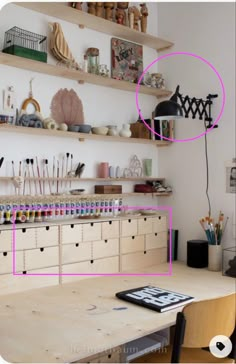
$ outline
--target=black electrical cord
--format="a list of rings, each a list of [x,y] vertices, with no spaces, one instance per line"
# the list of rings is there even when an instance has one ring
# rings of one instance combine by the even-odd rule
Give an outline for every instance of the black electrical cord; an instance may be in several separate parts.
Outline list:
[[[204,137],[205,143],[205,150],[206,168],[206,194],[208,202],[209,212],[209,216],[211,216],[211,204],[209,195],[208,191],[209,187],[209,171],[208,154],[207,136],[207,128],[206,121],[204,121],[205,129],[205,133]]]

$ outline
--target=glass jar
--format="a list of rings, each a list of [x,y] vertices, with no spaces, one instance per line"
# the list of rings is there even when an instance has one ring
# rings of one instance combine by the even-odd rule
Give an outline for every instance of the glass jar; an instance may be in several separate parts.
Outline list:
[[[88,61],[88,73],[97,74],[99,74],[99,49],[95,48],[88,48],[86,52],[86,54]]]

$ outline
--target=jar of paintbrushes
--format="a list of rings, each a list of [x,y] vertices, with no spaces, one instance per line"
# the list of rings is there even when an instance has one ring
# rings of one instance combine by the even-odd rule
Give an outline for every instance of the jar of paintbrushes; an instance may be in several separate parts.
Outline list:
[[[220,211],[217,223],[215,223],[214,219],[209,216],[200,219],[200,223],[202,227],[205,232],[208,242],[208,269],[212,271],[220,271],[222,263],[222,248],[221,244],[227,224],[228,216],[226,220],[224,218],[224,214]]]

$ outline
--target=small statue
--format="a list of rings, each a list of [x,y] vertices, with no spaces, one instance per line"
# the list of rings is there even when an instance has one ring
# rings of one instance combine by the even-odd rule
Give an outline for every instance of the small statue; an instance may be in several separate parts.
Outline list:
[[[139,30],[139,22],[141,17],[140,12],[138,8],[134,6],[133,9],[134,7],[134,22],[133,29],[137,30],[138,32]]]
[[[133,6],[128,8],[128,14],[129,26],[132,30],[133,29],[134,23],[134,8]]]
[[[236,256],[233,256],[235,257],[231,260],[229,260],[229,264],[230,268],[225,272],[225,274],[232,277],[236,277]]]
[[[122,9],[116,8],[116,11],[115,16],[117,24],[119,24],[124,25],[125,19],[125,11]]]
[[[106,2],[104,3],[105,13],[105,19],[111,21],[113,21],[113,15],[114,3],[112,2]]]
[[[97,2],[94,4],[96,4],[95,6],[96,12],[96,16],[103,18],[103,2]]]
[[[147,27],[147,21],[148,11],[147,7],[145,3],[141,3],[143,4],[140,4],[141,10],[141,32],[146,33]]]
[[[127,2],[118,2],[117,4],[117,8],[121,10],[123,10],[123,25],[127,26],[128,22],[127,23],[127,18],[126,11],[128,8],[129,3]]]
[[[95,7],[96,3],[94,2],[89,2],[87,3],[88,7],[88,13],[92,15],[96,15],[96,12]]]

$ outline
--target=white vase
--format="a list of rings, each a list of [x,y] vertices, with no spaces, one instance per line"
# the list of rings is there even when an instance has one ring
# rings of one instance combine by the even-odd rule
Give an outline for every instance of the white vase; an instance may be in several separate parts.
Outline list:
[[[208,269],[212,271],[219,271],[221,270],[222,256],[222,249],[221,245],[213,245],[209,244],[208,247]]]
[[[121,131],[120,130],[119,134],[121,137],[125,137],[127,138],[131,137],[131,133],[132,134],[130,130],[130,124],[123,124]]]

